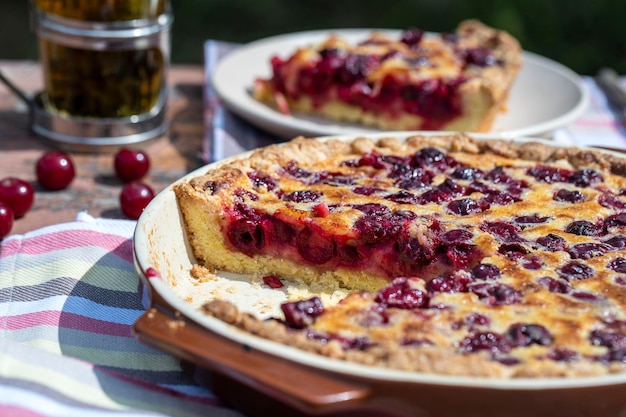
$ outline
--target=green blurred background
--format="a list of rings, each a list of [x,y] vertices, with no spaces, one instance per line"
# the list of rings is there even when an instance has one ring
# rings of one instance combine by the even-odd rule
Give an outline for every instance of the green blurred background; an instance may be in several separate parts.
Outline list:
[[[477,18],[492,26],[507,30],[518,38],[525,49],[559,61],[581,74],[592,75],[601,67],[609,66],[626,75],[626,0],[574,0],[566,1],[532,0],[520,1],[476,0],[286,0],[171,0],[175,19],[172,35],[172,62],[177,63],[202,63],[203,42],[207,39],[220,39],[235,42],[246,42],[276,34],[315,29],[360,27],[403,28],[414,26],[431,31],[451,31],[462,18]],[[28,5],[27,0],[0,0],[0,59],[38,59],[36,36],[29,28]]]

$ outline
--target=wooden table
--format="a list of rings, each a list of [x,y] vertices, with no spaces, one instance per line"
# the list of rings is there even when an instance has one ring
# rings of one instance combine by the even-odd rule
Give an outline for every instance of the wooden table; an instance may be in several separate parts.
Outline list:
[[[34,206],[25,216],[15,221],[12,232],[19,234],[45,226],[74,220],[78,212],[85,211],[94,217],[113,218],[125,218],[119,207],[119,195],[123,184],[116,177],[113,170],[113,151],[86,152],[68,151],[76,167],[77,176],[69,187],[61,191],[47,191],[38,186],[35,175],[36,160],[46,151],[58,148],[56,143],[40,137],[31,132],[28,123],[28,106],[0,82],[0,179],[10,176],[18,177],[31,183],[36,190]],[[168,134],[140,145],[151,158],[151,168],[145,180],[157,192],[188,172],[204,164],[202,157],[202,143],[204,139],[203,104],[203,66],[172,65],[168,75],[169,94],[167,112],[170,125]],[[42,86],[41,69],[37,62],[11,61],[0,61],[0,68],[8,78],[29,96],[41,90]]]

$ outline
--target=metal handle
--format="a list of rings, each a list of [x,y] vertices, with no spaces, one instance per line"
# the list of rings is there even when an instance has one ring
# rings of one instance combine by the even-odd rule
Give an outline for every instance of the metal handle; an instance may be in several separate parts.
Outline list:
[[[609,68],[603,68],[598,73],[595,79],[598,85],[605,93],[608,101],[621,112],[626,112],[626,91],[619,85],[619,75],[613,70]]]
[[[30,98],[5,75],[4,73],[0,68],[0,79],[9,89],[12,92],[22,100],[23,100],[26,105],[31,109],[33,108],[33,100]]]

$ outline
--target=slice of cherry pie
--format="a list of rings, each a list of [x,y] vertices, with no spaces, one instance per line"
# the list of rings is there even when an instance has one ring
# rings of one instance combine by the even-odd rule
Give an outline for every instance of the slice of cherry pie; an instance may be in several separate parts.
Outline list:
[[[261,321],[226,302],[214,300],[205,305],[206,312],[261,336],[332,357],[378,366],[443,374],[521,377],[595,375],[626,370],[626,167],[624,159],[595,151],[572,148],[555,148],[536,142],[518,144],[499,140],[476,140],[461,134],[447,136],[411,136],[405,140],[389,137],[375,141],[366,138],[322,141],[304,138],[254,151],[249,155],[217,166],[175,188],[191,247],[199,263],[210,268],[265,277],[265,284],[275,289],[285,280],[303,280],[315,288],[348,288],[352,293],[335,305],[325,305],[316,297],[290,301],[282,306],[283,316]]]
[[[292,112],[319,115],[331,119],[358,123],[390,130],[434,130],[489,131],[497,114],[505,108],[508,94],[521,66],[521,49],[518,41],[506,32],[488,27],[474,19],[461,23],[455,33],[433,34],[414,28],[406,30],[396,40],[377,31],[355,45],[333,34],[319,44],[301,47],[286,59],[275,55],[271,60],[272,74],[270,78],[256,80],[253,89],[254,97],[279,109],[284,113]]]

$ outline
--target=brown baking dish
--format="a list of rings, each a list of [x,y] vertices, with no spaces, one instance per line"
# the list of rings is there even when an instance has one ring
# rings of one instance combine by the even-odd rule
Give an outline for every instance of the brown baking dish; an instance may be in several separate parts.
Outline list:
[[[502,379],[432,375],[373,367],[326,358],[254,336],[202,313],[198,308],[208,293],[215,294],[215,288],[208,292],[199,285],[186,279],[194,261],[187,243],[178,206],[171,185],[153,200],[139,219],[134,236],[134,254],[140,289],[146,311],[135,324],[134,329],[139,340],[178,357],[199,380],[206,384],[227,403],[251,416],[346,416],[527,417],[555,416],[562,417],[609,417],[626,415],[626,373],[597,377],[513,379]],[[222,293],[232,297],[231,301],[243,307],[254,305],[256,297],[268,302],[279,302],[279,294],[246,287],[246,282],[232,275],[220,274],[220,279],[208,285],[224,285]],[[188,175],[196,175],[211,167],[205,167]]]

